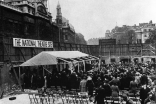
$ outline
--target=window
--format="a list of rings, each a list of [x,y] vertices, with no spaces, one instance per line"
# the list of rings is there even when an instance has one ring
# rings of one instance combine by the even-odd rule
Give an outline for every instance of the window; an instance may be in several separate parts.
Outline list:
[[[137,39],[137,43],[141,43],[141,39]]]
[[[28,9],[28,13],[31,13],[31,11],[29,7]]]
[[[147,37],[146,33],[144,36],[145,37]]]
[[[66,35],[68,34],[64,35],[64,40],[67,41],[68,39],[68,35]]]
[[[63,30],[64,33],[68,31],[64,29]]]
[[[32,14],[35,14],[35,12],[36,11],[32,10]]]

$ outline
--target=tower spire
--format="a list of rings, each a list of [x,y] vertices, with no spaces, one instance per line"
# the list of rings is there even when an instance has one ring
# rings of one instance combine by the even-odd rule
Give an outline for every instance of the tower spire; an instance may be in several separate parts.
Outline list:
[[[60,5],[60,4],[58,0],[57,8],[61,8]]]
[[[58,0],[57,11],[57,16],[62,16],[61,9],[61,7],[59,2]]]
[[[58,0],[58,5],[60,5],[59,1]]]
[[[56,10],[57,8],[57,13],[56,20],[57,24],[62,24],[62,18],[61,7],[59,2],[58,0],[58,4]]]

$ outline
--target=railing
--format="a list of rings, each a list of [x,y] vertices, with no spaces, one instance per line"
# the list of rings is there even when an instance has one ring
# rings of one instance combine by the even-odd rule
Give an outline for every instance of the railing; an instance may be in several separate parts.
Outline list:
[[[26,1],[22,1],[23,4],[28,4],[29,6],[34,7],[34,4],[32,2]]]
[[[15,5],[21,5],[26,4],[32,7],[34,7],[34,4],[32,2],[26,1],[14,1],[16,2],[12,2],[10,3],[14,6]]]
[[[22,11],[19,7],[15,6],[12,5],[2,1],[0,1],[0,6],[2,6],[15,10],[19,12],[23,12]]]

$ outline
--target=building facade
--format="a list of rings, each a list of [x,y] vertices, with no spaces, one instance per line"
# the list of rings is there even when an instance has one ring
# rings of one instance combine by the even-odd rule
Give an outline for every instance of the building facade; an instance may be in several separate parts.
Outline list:
[[[116,26],[110,33],[109,30],[106,31],[105,36],[107,39],[116,39],[117,44],[127,44],[146,43],[146,40],[149,39],[150,36],[152,35],[151,32],[156,29],[155,23],[154,25],[152,22],[151,20],[149,23],[139,23],[139,24],[137,27],[136,25],[132,26],[128,26],[124,25],[121,27]]]
[[[112,37],[110,30],[106,30],[105,37],[105,39],[111,39]]]
[[[58,36],[59,28],[53,24],[52,23],[52,18],[51,14],[47,11],[47,7],[44,5],[46,4],[44,0],[42,1],[36,1],[36,2],[32,0],[27,1],[15,0],[5,0],[4,2],[0,1],[0,41],[1,47],[0,62],[4,62],[8,60],[13,61],[24,61],[30,58],[36,54],[42,51],[47,50],[53,50],[53,47],[50,48],[44,47],[37,48],[33,47],[16,47],[13,45],[14,39],[15,38],[20,38],[22,42],[22,39],[27,39],[27,40],[31,39],[34,40],[49,41],[53,42],[55,41],[57,42],[59,38]]]
[[[78,40],[82,40],[81,39],[84,41],[85,41],[84,36],[82,38],[82,36],[77,34],[75,31],[74,27],[69,21],[69,20],[62,16],[61,7],[59,3],[59,1],[56,9],[57,11],[56,20],[56,24],[59,28],[59,39],[60,37],[59,42],[68,43],[84,44],[86,44],[86,42],[76,41]]]
[[[79,50],[86,53],[89,53],[88,48],[85,44],[79,44],[79,40],[75,45],[75,29],[74,31],[70,24],[69,23],[66,27],[64,27],[61,15],[61,9],[58,5],[57,9],[58,13],[57,21],[56,23],[52,21],[52,17],[51,13],[48,12],[47,4],[47,0],[2,0],[4,1],[0,1],[0,95],[1,93],[1,89],[3,89],[5,94],[6,93],[8,89],[6,88],[11,88],[10,72],[12,69],[16,69],[16,73],[20,73],[20,72],[16,66],[29,59],[39,53],[43,51],[52,51],[54,50],[59,51],[64,50],[62,51],[70,50],[68,51],[75,50]],[[14,76],[18,76],[18,78],[16,78],[17,80],[20,75],[16,75]],[[77,35],[77,38],[79,38],[79,35]],[[33,71],[29,72],[32,73]],[[68,37],[65,36],[67,35]]]
[[[56,20],[56,24],[59,28],[59,38],[60,36],[59,42],[70,43],[75,43],[75,32],[74,27],[69,23],[69,19],[68,21],[65,17],[62,16],[61,7],[59,3],[59,1],[56,9],[57,11]],[[62,37],[62,41],[61,39]]]
[[[58,47],[60,46],[57,43],[66,43],[75,44],[76,38],[80,38],[75,36],[75,31],[72,25],[69,24],[67,20],[63,19],[62,18],[61,8],[59,4],[58,4],[57,8],[57,12],[56,23],[52,21],[52,17],[51,13],[48,12],[47,4],[47,0],[3,0],[5,1],[0,1],[0,29],[1,45],[0,50],[1,52],[0,57],[0,62],[5,62],[3,61],[8,60],[8,55],[10,55],[12,61],[24,61],[30,58],[36,54],[42,51],[51,50],[60,50],[58,49],[54,49],[55,46]],[[42,47],[38,48],[32,47],[20,47],[20,51],[17,47],[12,46],[14,41],[13,38],[20,38],[22,42],[23,41],[25,41],[21,39],[27,39],[47,41],[51,41],[55,43],[53,48]],[[7,55],[6,51],[5,53],[3,42],[4,44],[5,42],[6,48],[9,54]],[[76,44],[79,44],[78,40]]]
[[[18,37],[23,38],[38,39],[47,40],[51,40],[56,36],[52,36],[53,29],[52,22],[51,23],[52,18],[51,14],[47,11],[47,9],[43,3],[41,2],[33,2],[17,0],[5,0],[5,2],[1,2],[1,22],[2,29],[1,34],[2,34],[7,37]]]
[[[81,44],[87,44],[87,43],[84,38],[84,36],[80,33],[76,33],[75,36],[76,39],[75,42]]]

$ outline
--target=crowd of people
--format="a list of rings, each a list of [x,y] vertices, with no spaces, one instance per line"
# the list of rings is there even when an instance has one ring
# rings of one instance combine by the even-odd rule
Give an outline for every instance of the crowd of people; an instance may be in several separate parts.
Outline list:
[[[134,96],[139,96],[141,103],[141,104],[145,104],[152,101],[156,103],[156,85],[155,68],[156,67],[149,63],[142,64],[144,63],[122,63],[123,62],[116,64],[117,63],[107,64],[101,64],[100,69],[97,68],[99,68],[98,64],[90,66],[91,70],[86,72],[81,67],[79,70],[75,69],[74,71],[70,71],[67,67],[61,71],[54,70],[51,74],[47,74],[46,76],[42,77],[39,76],[34,73],[31,76],[30,81],[27,80],[26,75],[24,75],[26,80],[22,82],[25,88],[34,88],[32,89],[40,88],[44,86],[49,88],[52,86],[65,86],[67,90],[75,89],[79,89],[81,93],[82,92],[88,92],[89,97],[95,97],[95,101],[93,101],[98,103],[96,104],[104,104],[104,99],[107,97],[111,97],[109,96],[116,98],[120,96],[120,91],[125,91],[124,95],[122,95],[122,96],[126,102],[126,104],[132,104],[132,102],[128,97],[130,93],[134,94]]]
[[[120,94],[118,94],[122,91],[124,91],[126,92],[122,95],[123,99],[127,101],[127,103],[125,104],[133,104],[133,101],[130,99],[128,99],[130,94],[133,94],[134,97],[138,96],[140,98],[141,104],[145,104],[149,102],[151,102],[156,103],[156,89],[155,91],[156,85],[155,70],[153,65],[149,63],[144,64],[140,63],[136,64],[132,63],[122,64],[121,63],[119,64],[103,65],[101,70],[96,72],[89,73],[88,78],[89,79],[84,79],[80,82],[80,90],[81,88],[83,92],[85,87],[86,89],[86,90],[90,96],[93,96],[93,93],[94,87],[96,91],[95,96],[95,100],[97,103],[98,104],[104,104],[104,98],[109,97],[118,98]],[[84,80],[85,80],[87,81],[85,82]]]

